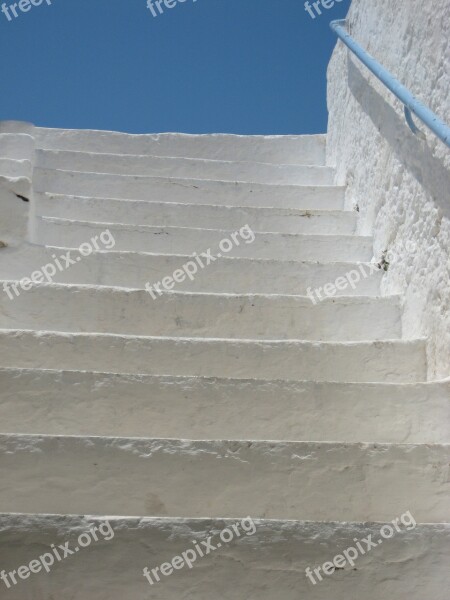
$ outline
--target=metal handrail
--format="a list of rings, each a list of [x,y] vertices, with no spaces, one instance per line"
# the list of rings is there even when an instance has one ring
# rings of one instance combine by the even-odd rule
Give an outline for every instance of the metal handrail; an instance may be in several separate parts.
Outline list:
[[[349,34],[344,27],[347,21],[345,20],[337,20],[330,23],[331,28],[343,42],[364,64],[404,105],[405,117],[408,125],[415,135],[425,139],[423,132],[419,130],[413,121],[412,112],[445,144],[450,148],[450,127],[444,122],[432,111],[422,103],[388,71],[357,43]]]

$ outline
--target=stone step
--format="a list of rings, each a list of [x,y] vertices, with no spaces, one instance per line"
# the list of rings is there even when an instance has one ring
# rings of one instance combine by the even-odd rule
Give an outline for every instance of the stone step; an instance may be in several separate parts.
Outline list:
[[[11,212],[8,215],[8,225],[11,221],[15,222],[15,217],[11,218],[11,213],[14,214],[17,212],[21,215],[17,220],[19,235],[19,239],[23,239],[25,227],[23,226],[26,218],[24,215],[24,211],[11,210],[11,205],[15,204],[18,195],[29,199],[31,195],[31,181],[29,177],[24,176],[12,177],[8,175],[5,175],[0,172],[0,193],[2,193],[2,197],[9,199],[8,205],[6,210]],[[4,222],[2,217],[2,225],[4,228]],[[6,229],[10,234],[11,232],[7,227]]]
[[[324,287],[331,282],[337,295],[379,296],[380,292],[380,283],[384,273],[376,264],[335,262],[324,263],[258,259],[224,257],[197,272],[194,278],[177,283],[177,291],[247,294],[251,293],[270,294],[306,295],[309,291],[319,301],[316,289],[321,297],[325,297]],[[178,270],[193,258],[188,255],[172,255],[108,251],[94,252],[88,256],[82,256],[78,250],[59,247],[43,247],[25,244],[20,248],[4,248],[0,254],[0,279],[20,280],[46,265],[53,264],[55,272],[54,282],[111,286],[143,289],[147,282],[152,285]],[[66,268],[67,259],[74,263]],[[62,270],[55,265],[61,264]],[[337,281],[343,285],[335,285]]]
[[[214,259],[218,260],[224,255],[242,258],[314,261],[328,262],[333,261],[370,261],[373,256],[373,237],[357,236],[291,234],[253,232],[251,223],[242,225],[239,231],[180,227],[156,227],[99,222],[76,221],[49,217],[37,217],[34,224],[33,242],[42,245],[78,247],[89,242],[94,238],[98,241],[102,233],[108,231],[115,241],[114,250],[119,251],[146,252],[165,254],[201,254],[210,250]],[[206,268],[211,259],[204,257],[202,263]]]
[[[0,294],[0,328],[75,332],[89,332],[123,334],[127,335],[249,339],[351,341],[363,341],[375,339],[399,339],[402,333],[399,297],[395,296],[380,298],[350,297],[330,298],[315,304],[308,298],[299,296],[208,294],[173,292],[134,290],[120,290],[102,287],[39,284],[26,291],[17,288],[21,293],[16,297],[10,282],[0,282],[0,287],[9,286],[11,297],[4,293]]]
[[[385,521],[409,509],[417,521],[436,523],[445,522],[450,518],[448,468],[450,445],[400,445],[299,442],[233,441],[224,440],[200,441],[165,439],[56,436],[0,434],[0,467],[5,476],[0,479],[0,512],[64,513],[86,515],[154,516],[199,518],[203,516],[237,518],[251,515],[255,518],[319,521]]]
[[[106,372],[137,374],[262,379],[281,379],[322,381],[408,383],[426,381],[426,340],[358,342],[350,343],[337,342],[277,341],[151,337],[104,334],[78,334],[47,331],[0,330],[0,367],[37,368],[59,370],[88,370]]]
[[[33,176],[34,191],[69,195],[130,200],[142,200],[147,201],[244,206],[259,206],[301,209],[343,209],[345,188],[331,185],[320,185],[316,182],[303,185],[279,185],[230,181],[219,181],[195,179],[139,176],[110,174],[86,173],[35,168]]]
[[[11,159],[19,161],[30,160],[34,153],[34,140],[30,135],[18,133],[1,133],[2,129],[0,124],[0,141],[1,155],[2,159]]]
[[[388,523],[332,523],[239,519],[188,519],[62,516],[58,515],[8,514],[0,515],[2,567],[8,573],[37,559],[45,553],[54,554],[53,548],[67,544],[70,551],[81,550],[50,567],[50,577],[43,568],[7,590],[5,597],[17,600],[60,597],[61,590],[70,590],[70,600],[139,600],[150,597],[155,600],[226,598],[230,600],[273,600],[275,594],[281,600],[312,600],[361,598],[378,600],[382,597],[398,600],[448,600],[448,555],[450,548],[450,524],[416,524],[415,515],[403,509],[400,514],[390,515]],[[337,570],[330,576],[323,573],[322,565],[336,558]],[[162,575],[161,566],[184,554],[192,563],[174,561],[176,568],[167,564]],[[150,571],[153,585],[143,576],[145,566]],[[313,581],[305,574],[308,567],[313,573]],[[339,560],[345,550],[350,560]],[[154,568],[160,581],[151,573]],[[318,567],[321,580],[314,572]],[[371,540],[377,547],[368,547]],[[355,544],[359,541],[362,553]]]
[[[419,384],[362,384],[222,379],[194,377],[171,377],[16,369],[0,369],[0,421],[2,431],[29,434],[72,435],[126,437],[185,438],[187,434],[194,439],[253,439],[356,443],[360,442],[418,444],[442,444],[450,442],[450,382]]]
[[[41,149],[52,150],[121,154],[200,158],[230,161],[255,161],[276,164],[317,165],[325,165],[326,155],[326,135],[282,136],[249,136],[222,134],[204,135],[196,135],[173,133],[134,135],[118,132],[79,130],[70,130],[35,128],[36,146]]]
[[[283,209],[266,207],[245,207],[159,202],[119,200],[36,193],[35,198],[36,215],[75,220],[101,222],[107,215],[110,222],[163,227],[172,226],[211,229],[239,229],[244,223],[251,223],[254,231],[277,232],[293,234],[303,233],[316,234],[332,234],[349,235],[355,232],[358,217],[358,213],[349,211]]]
[[[39,168],[94,173],[128,175],[190,179],[252,182],[288,185],[301,185],[305,184],[330,185],[334,184],[334,169],[324,166],[273,164],[261,162],[228,160],[229,161],[192,158],[184,158],[165,156],[90,153],[86,152],[50,151],[38,150],[36,154],[36,164]]]
[[[0,157],[0,175],[5,178],[7,177],[13,179],[24,177],[30,179],[32,175],[32,163],[28,160],[20,160]]]

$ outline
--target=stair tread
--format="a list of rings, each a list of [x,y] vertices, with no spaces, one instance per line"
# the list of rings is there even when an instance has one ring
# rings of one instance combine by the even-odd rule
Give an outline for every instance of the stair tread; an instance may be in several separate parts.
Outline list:
[[[121,200],[107,200],[87,199],[82,201],[80,206],[74,197],[63,201],[51,200],[37,203],[37,216],[44,218],[57,218],[83,222],[100,222],[105,219],[106,209],[110,210],[110,221],[119,224],[167,227],[186,227],[210,229],[231,230],[239,229],[243,223],[252,224],[252,231],[293,234],[325,234],[331,231],[333,234],[352,235],[356,229],[357,213],[349,211],[323,210],[281,209],[265,207],[250,207],[188,204],[164,202]]]
[[[296,163],[309,162],[325,164],[325,135],[273,135],[269,136],[257,135],[246,136],[233,134],[204,134],[198,135],[173,133],[151,134],[132,134],[91,130],[65,130],[36,128],[36,144],[39,149],[100,152],[113,152],[137,154],[172,155],[196,158],[212,157],[221,159],[242,160],[249,158],[253,160],[257,156],[272,163],[283,162]]]
[[[343,208],[345,187],[334,185],[330,171],[310,173],[301,184],[248,181],[241,181],[236,178],[225,179],[218,177],[203,179],[188,177],[175,177],[151,175],[126,175],[69,171],[58,169],[45,169],[36,167],[34,171],[34,189],[38,192],[56,193],[66,195],[97,197],[102,198],[168,201],[184,201],[188,199],[190,203],[211,204],[266,205],[290,208],[301,207],[306,200],[308,209],[312,199],[320,206]]]
[[[209,247],[216,258],[225,254],[258,258],[301,258],[305,260],[351,260],[371,261],[373,254],[372,237],[361,235],[341,235],[325,234],[253,232],[250,224],[243,224],[238,231],[220,229],[169,226],[161,227],[104,222],[82,221],[51,217],[37,217],[35,221],[34,243],[42,245],[73,245],[80,246],[93,238],[95,234],[99,236],[107,230],[114,239],[114,249],[125,250],[189,254],[200,253]],[[226,239],[226,248],[221,246]]]
[[[203,159],[144,157],[131,157],[116,155],[106,155],[98,154],[75,157],[66,159],[62,156],[47,159],[35,168],[45,169],[51,177],[53,171],[64,171],[78,177],[88,174],[103,176],[107,175],[162,178],[207,181],[218,181],[244,183],[244,182],[277,185],[334,185],[334,171],[331,167],[311,165],[307,166],[299,165],[267,164],[255,162],[229,162]]]
[[[36,217],[41,220],[55,223],[68,224],[76,224],[92,226],[106,226],[138,231],[159,230],[185,230],[228,233],[234,231],[233,229],[212,228],[185,226],[168,226],[146,225],[132,224],[103,221],[89,221],[72,219],[68,218],[42,215]],[[259,231],[257,234],[271,236],[294,237],[304,238],[323,239],[327,240],[331,238],[338,238],[362,240],[372,240],[372,236],[366,235],[342,234],[329,234],[287,233],[264,231]]]
[[[411,521],[405,514],[400,533],[358,560],[356,568],[349,564],[315,586],[307,579],[305,569],[317,567],[353,545],[355,538],[361,541],[369,536],[378,541],[383,523],[350,522],[340,523],[255,519],[256,532],[246,536],[240,526],[240,538],[235,537],[222,548],[216,549],[203,558],[197,557],[193,569],[185,568],[167,577],[162,577],[160,583],[151,587],[143,575],[144,566],[151,570],[193,548],[193,540],[204,541],[212,535],[212,545],[216,548],[220,533],[239,523],[240,519],[138,517],[134,518],[24,513],[0,515],[0,526],[7,549],[2,566],[9,572],[21,564],[28,564],[42,553],[42,548],[50,543],[63,544],[69,541],[72,549],[77,545],[77,537],[95,526],[110,525],[114,533],[113,541],[103,541],[103,535],[98,535],[99,541],[80,551],[76,560],[65,560],[63,567],[52,570],[50,578],[46,573],[33,576],[56,598],[62,589],[80,590],[80,573],[84,584],[82,594],[75,598],[97,598],[99,574],[107,575],[107,584],[101,583],[102,597],[144,598],[151,594],[159,600],[172,600],[183,596],[203,600],[226,597],[230,600],[254,599],[256,590],[260,600],[273,600],[275,584],[277,597],[293,599],[298,596],[316,600],[324,597],[345,600],[353,594],[364,597],[368,579],[374,588],[397,600],[407,600],[413,597],[410,591],[424,587],[423,572],[417,568],[416,555],[423,561],[431,557],[433,576],[426,585],[427,595],[435,600],[447,600],[447,574],[450,527],[448,523],[439,524],[419,523],[411,530]],[[14,600],[23,598],[23,582],[18,595],[13,587],[8,593]],[[231,572],[234,585],[229,585]],[[403,565],[399,573],[399,561]]]
[[[1,463],[11,473],[8,482],[1,482],[0,512],[29,512],[34,507],[39,512],[67,512],[77,514],[100,514],[201,517],[205,515],[230,518],[252,514],[254,518],[295,519],[319,521],[383,521],[402,513],[406,505],[417,520],[441,523],[449,520],[450,514],[447,500],[450,486],[445,476],[450,455],[450,444],[374,444],[323,442],[285,442],[242,440],[208,440],[129,438],[3,434],[0,438]],[[152,481],[152,492],[148,493],[148,481]],[[392,492],[388,495],[384,492],[387,485]],[[172,477],[163,477],[169,471]]]
[[[273,379],[352,381],[373,381],[410,382],[426,380],[426,365],[425,340],[388,340],[364,342],[319,342],[299,340],[270,340],[144,336],[136,336],[101,333],[97,334],[7,329],[1,329],[0,364],[5,367],[34,367],[69,370],[115,371],[121,373],[141,373],[167,375],[200,375],[204,376]]]
[[[251,159],[239,160],[212,158],[154,154],[135,154],[124,152],[94,152],[79,150],[37,149],[38,163],[39,168],[55,168],[46,166],[46,158],[50,164],[53,157],[65,157],[76,161],[76,158],[83,158],[94,159],[99,158],[128,160],[132,163],[142,160],[153,161],[177,161],[191,163],[202,163],[240,165],[256,165],[266,168],[276,168],[291,167],[295,169],[311,168],[328,169],[332,171],[334,170],[326,165],[306,164],[298,163],[266,162],[259,160]]]
[[[165,208],[190,208],[197,207],[200,209],[213,209],[218,212],[232,212],[240,210],[251,212],[291,216],[318,216],[341,215],[358,217],[358,214],[354,211],[342,209],[326,208],[316,208],[312,206],[308,209],[304,208],[286,208],[275,206],[254,206],[223,204],[209,204],[205,202],[204,204],[175,201],[142,200],[129,198],[122,198],[94,197],[79,195],[62,194],[46,192],[37,192],[39,197],[43,197],[49,200],[55,200],[55,207],[60,200],[70,201],[89,202],[96,203],[105,202],[114,204],[116,203],[121,206],[134,205],[146,208],[158,207]],[[54,216],[41,214],[40,216]]]
[[[357,442],[414,443],[450,443],[450,381],[435,383],[339,383],[304,381],[240,379],[223,379],[207,377],[186,377],[147,375],[126,375],[85,371],[56,371],[40,369],[0,369],[0,418],[4,431],[60,435],[98,435],[102,436],[180,438],[190,435],[196,439],[244,439],[301,440]]]
[[[371,262],[337,262],[335,256],[330,256],[329,261],[303,260],[299,257],[295,260],[289,260],[281,254],[276,258],[267,258],[238,257],[227,255],[197,274],[193,281],[188,280],[178,285],[177,290],[208,293],[271,294],[277,289],[282,295],[306,295],[308,288],[316,289],[356,271],[360,273],[360,281],[353,287],[349,285],[343,290],[338,290],[336,294],[380,296],[380,282],[385,272]],[[55,275],[54,281],[63,284],[85,284],[118,288],[143,289],[147,282],[160,281],[192,259],[192,255],[179,252],[168,253],[121,250],[112,249],[92,252],[91,256],[85,256],[75,265]],[[5,247],[0,256],[0,279],[13,281],[28,277],[37,270],[70,252],[70,257],[74,260],[81,256],[74,243],[71,247],[66,236],[59,246],[43,246],[27,245],[19,249]]]
[[[198,294],[186,292],[158,292],[150,286],[147,290],[129,290],[92,286],[47,284],[43,283],[34,286],[25,293],[15,297],[11,283],[1,282],[10,291],[10,298],[0,295],[0,328],[46,329],[62,331],[115,333],[133,335],[154,335],[206,338],[225,337],[238,339],[248,335],[253,339],[296,339],[333,341],[383,339],[396,339],[401,337],[401,316],[398,296],[375,298],[361,296],[332,298],[319,302],[303,296],[271,295]],[[38,306],[46,306],[45,314],[40,310]]]

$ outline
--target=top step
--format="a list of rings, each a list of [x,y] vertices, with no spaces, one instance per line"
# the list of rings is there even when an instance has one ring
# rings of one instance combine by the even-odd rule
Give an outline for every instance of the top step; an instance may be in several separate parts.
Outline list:
[[[245,136],[225,134],[196,135],[173,133],[135,135],[117,132],[82,130],[70,130],[35,128],[37,149],[77,151],[97,153],[143,155],[197,158],[231,161],[250,161],[274,164],[313,165],[324,166],[326,161],[326,135],[296,136]]]

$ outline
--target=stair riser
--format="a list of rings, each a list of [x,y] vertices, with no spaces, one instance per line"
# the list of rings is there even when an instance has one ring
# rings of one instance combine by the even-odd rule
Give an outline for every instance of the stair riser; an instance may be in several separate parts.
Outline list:
[[[339,341],[361,341],[375,339],[398,339],[401,335],[401,317],[397,299],[330,300],[314,305],[308,298],[237,296],[202,296],[166,293],[161,296],[155,290],[152,297],[147,291],[135,292],[121,292],[104,289],[69,288],[40,285],[11,300],[3,292],[0,297],[0,328],[109,333],[135,335],[187,337],[269,339],[293,339]]]
[[[205,135],[167,134],[143,135],[132,135],[113,132],[91,131],[52,130],[36,128],[37,147],[42,149],[124,154],[203,158],[236,161],[257,161],[278,164],[325,165],[326,135],[306,136],[268,136]]]
[[[18,432],[31,434],[120,436],[129,437],[185,438],[187,434],[193,439],[311,440],[318,441],[441,444],[450,442],[450,383],[409,386],[385,386],[362,384],[293,383],[162,377],[126,376],[86,373],[65,373],[40,371],[0,370],[0,420],[3,432]]]
[[[167,338],[140,338],[100,335],[84,335],[1,331],[0,363],[5,367],[35,368],[73,370],[87,370],[135,374],[153,374],[160,375],[221,377],[326,381],[383,382],[400,383],[426,381],[425,342],[384,342],[345,344],[330,344],[301,342],[248,342],[225,340],[187,340]]]
[[[313,184],[318,185],[332,185],[334,181],[334,172],[331,168],[320,166],[276,165],[253,162],[228,162],[209,160],[163,157],[104,154],[90,154],[82,152],[47,152],[37,151],[37,166],[46,169],[66,170],[76,172],[105,173],[113,174],[210,180],[255,182],[272,184],[295,185]]]
[[[231,518],[251,515],[255,518],[330,521],[385,521],[410,510],[417,521],[444,522],[450,517],[448,499],[450,484],[446,478],[450,454],[448,446],[400,446],[265,442],[197,442],[127,438],[88,438],[0,435],[0,466],[6,477],[0,480],[0,511],[107,515],[158,516],[199,518],[206,514],[214,518],[225,517]]]
[[[328,283],[356,272],[362,273],[360,281],[353,286],[349,285],[343,290],[337,289],[337,295],[355,295],[372,296],[380,294],[380,284],[384,271],[379,270],[372,272],[370,266],[347,263],[321,263],[284,262],[244,259],[232,259],[224,257],[198,272],[193,280],[188,279],[176,285],[178,291],[221,293],[253,293],[270,294],[275,292],[279,294],[306,295],[308,287],[312,289],[323,288]],[[67,270],[57,272],[54,281],[61,283],[74,283],[125,287],[142,289],[148,281],[151,285],[181,268],[191,257],[187,256],[138,254],[130,253],[106,252],[85,257]],[[20,280],[43,266],[54,262],[53,254],[57,259],[68,251],[64,248],[46,248],[35,246],[26,246],[18,251],[7,249],[0,252],[0,279]],[[73,249],[69,255],[74,261],[80,254]]]
[[[259,208],[233,208],[210,205],[198,205],[108,200],[36,194],[35,198],[37,214],[40,215],[84,221],[94,221],[101,222],[107,216],[109,222],[164,227],[168,226],[229,229],[233,230],[241,227],[243,223],[252,222],[255,231],[297,234],[330,234],[349,235],[355,232],[358,213],[348,212],[339,212],[319,213],[311,211],[291,211],[279,209]]]
[[[310,600],[361,598],[379,600],[380,595],[397,600],[447,600],[448,558],[450,547],[450,527],[443,525],[419,525],[409,531],[401,525],[401,532],[356,560],[354,567],[347,563],[345,569],[323,577],[323,581],[313,585],[306,576],[305,569],[316,568],[355,544],[354,539],[363,540],[369,536],[379,541],[381,524],[334,524],[255,521],[256,532],[249,537],[240,529],[241,536],[196,561],[191,569],[184,567],[151,586],[143,575],[143,568],[153,569],[193,548],[193,541],[201,542],[212,536],[212,545],[216,547],[221,532],[238,524],[237,520],[186,520],[109,518],[108,522],[91,518],[23,515],[4,515],[0,521],[5,540],[0,547],[3,558],[2,565],[7,572],[28,564],[46,552],[53,551],[49,544],[62,545],[69,541],[72,550],[76,545],[78,536],[94,527],[107,531],[109,522],[114,532],[113,540],[107,541],[98,533],[99,540],[53,568],[52,572],[35,574],[8,591],[8,597],[17,600],[45,597],[58,598],[61,590],[71,590],[70,600],[139,600],[150,597],[156,600],[171,600],[182,597],[206,600],[225,597],[229,600],[253,599],[256,589],[260,600],[273,600],[275,587],[279,600],[296,600],[300,597]],[[400,515],[390,516],[389,523]]]
[[[110,231],[115,241],[114,251],[144,252],[168,254],[200,254],[210,248],[214,257],[228,256],[242,258],[330,262],[341,261],[369,261],[373,258],[372,238],[351,236],[292,236],[285,234],[252,233],[252,223],[242,224],[239,232],[199,229],[126,226],[117,226],[104,223],[85,223],[39,218],[35,225],[34,242],[42,245],[78,247],[107,230]],[[238,233],[243,229],[243,234]],[[230,238],[233,233],[235,238]]]
[[[174,179],[81,173],[41,169],[34,169],[33,183],[35,191],[71,195],[77,195],[91,197],[142,200],[147,201],[238,206],[261,206],[282,208],[309,209],[313,207],[317,209],[342,209],[344,201],[344,188],[312,185],[308,186],[284,186],[200,180],[194,179]]]

